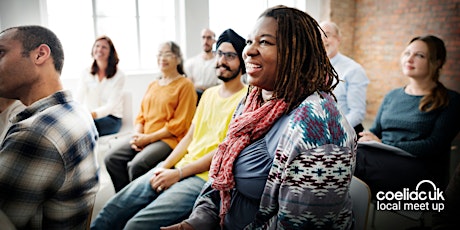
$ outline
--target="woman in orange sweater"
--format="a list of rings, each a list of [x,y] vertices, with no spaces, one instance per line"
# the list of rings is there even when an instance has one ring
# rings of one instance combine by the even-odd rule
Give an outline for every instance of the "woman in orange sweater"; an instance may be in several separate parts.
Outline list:
[[[161,77],[154,81],[149,85],[141,103],[140,111],[135,121],[135,133],[119,144],[112,149],[105,159],[106,167],[114,185],[116,193],[123,188],[131,181],[144,174],[168,156],[188,130],[195,112],[197,101],[197,96],[192,82],[184,76],[183,67],[183,60],[180,48],[176,43],[170,41],[160,45],[157,57],[159,67],[161,71]]]

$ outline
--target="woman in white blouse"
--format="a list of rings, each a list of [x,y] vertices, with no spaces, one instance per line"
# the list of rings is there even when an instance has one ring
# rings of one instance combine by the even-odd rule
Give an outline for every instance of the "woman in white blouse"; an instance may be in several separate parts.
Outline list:
[[[92,66],[86,69],[82,75],[77,92],[77,100],[85,105],[91,113],[100,136],[102,136],[116,133],[121,129],[123,109],[122,95],[125,82],[125,74],[117,68],[119,60],[117,52],[111,39],[106,36],[101,36],[96,39],[92,49],[92,56],[94,59]]]

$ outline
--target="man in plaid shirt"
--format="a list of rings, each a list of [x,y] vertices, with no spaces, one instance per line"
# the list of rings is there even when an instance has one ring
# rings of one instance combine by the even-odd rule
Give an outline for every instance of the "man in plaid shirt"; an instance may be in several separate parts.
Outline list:
[[[85,229],[88,219],[91,213],[98,186],[97,166],[94,154],[94,149],[97,138],[97,132],[89,113],[72,100],[70,93],[63,90],[60,78],[64,57],[61,43],[53,32],[40,26],[19,26],[0,31],[0,97],[18,99],[27,107],[15,117],[0,147],[0,209],[18,229]]]

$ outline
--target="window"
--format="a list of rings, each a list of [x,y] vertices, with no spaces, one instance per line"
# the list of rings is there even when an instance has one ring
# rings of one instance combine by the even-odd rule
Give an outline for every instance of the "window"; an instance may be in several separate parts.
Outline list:
[[[112,39],[119,54],[120,62],[119,67],[124,71],[129,73],[138,72],[154,72],[158,71],[156,55],[158,46],[161,42],[169,40],[178,41],[181,31],[185,31],[176,12],[181,12],[178,0],[53,0],[42,0],[43,17],[46,25],[56,33],[63,43],[66,60],[61,78],[78,78],[83,70],[92,64],[91,49],[95,38],[101,35],[107,35]],[[302,10],[306,9],[306,2],[309,2],[310,9],[312,4],[322,0],[259,0],[255,1],[239,0],[209,0],[209,26],[218,36],[226,29],[231,28],[245,38],[252,29],[260,13],[268,7],[280,4],[298,8]],[[192,12],[202,15],[207,12]],[[181,50],[186,51],[185,45]],[[186,0],[189,4],[191,0]]]
[[[48,23],[48,27],[55,32],[60,39],[64,48],[65,59],[62,77],[78,77],[85,67],[91,65],[91,50],[94,39],[94,30],[92,18],[92,8],[91,1],[72,1],[48,0],[47,3]]]
[[[73,1],[51,0],[46,0],[46,6],[48,27],[56,33],[63,43],[66,60],[62,74],[63,78],[77,78],[85,68],[90,66],[92,62],[91,51],[95,38],[101,35],[107,35],[112,39],[119,55],[120,61],[119,68],[126,72],[141,71],[157,71],[156,55],[158,46],[163,41],[175,39],[175,1],[167,0],[77,0]]]
[[[252,1],[244,0],[218,1],[214,0],[209,2],[210,27],[216,34],[218,37],[225,29],[232,28],[237,33],[244,38],[246,38],[253,28],[257,19],[262,12],[269,7],[277,5],[285,5],[291,7],[295,7],[301,10],[305,10],[305,0],[264,0]],[[225,13],[223,15],[223,9],[225,9]]]

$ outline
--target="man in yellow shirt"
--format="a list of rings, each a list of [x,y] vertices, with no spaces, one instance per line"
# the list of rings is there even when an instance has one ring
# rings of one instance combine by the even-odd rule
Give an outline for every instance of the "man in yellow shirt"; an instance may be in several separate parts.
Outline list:
[[[245,72],[244,62],[242,60],[242,53],[246,40],[229,28],[221,34],[217,42],[216,77],[223,81],[223,84],[209,88],[203,94],[188,132],[164,162],[132,182],[109,200],[91,225],[91,229],[158,229],[162,226],[167,226],[179,222],[191,212],[194,203],[208,177],[208,172],[213,154],[226,135],[228,126],[238,103],[242,100],[247,92],[247,86],[241,83],[241,77]]]

